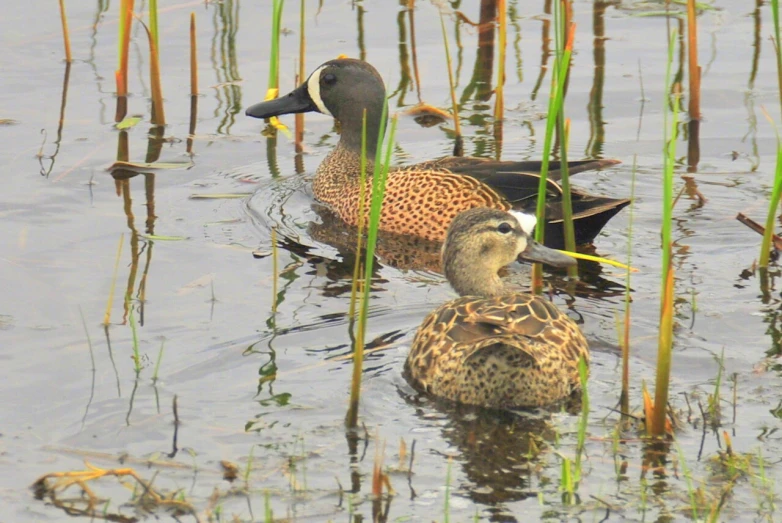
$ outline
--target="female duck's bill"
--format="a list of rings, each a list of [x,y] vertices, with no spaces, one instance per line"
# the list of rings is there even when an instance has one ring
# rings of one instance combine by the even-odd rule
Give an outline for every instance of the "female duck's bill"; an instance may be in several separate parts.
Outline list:
[[[578,262],[573,258],[556,250],[546,247],[542,245],[533,239],[533,234],[537,221],[536,216],[518,211],[511,210],[509,213],[514,216],[519,223],[524,234],[520,240],[521,249],[518,257],[529,261],[545,263],[555,267],[566,267],[575,265]]]

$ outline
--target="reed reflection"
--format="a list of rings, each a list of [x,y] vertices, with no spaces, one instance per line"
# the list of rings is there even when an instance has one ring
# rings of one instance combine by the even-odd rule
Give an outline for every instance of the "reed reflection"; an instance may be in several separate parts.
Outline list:
[[[71,62],[66,62],[63,78],[63,83],[59,116],[56,138],[54,142],[54,151],[49,155],[45,155],[41,152],[38,157],[40,168],[40,174],[45,177],[48,178],[54,168],[55,162],[61,146],[63,133],[70,75],[71,66]],[[48,161],[48,166],[44,165],[44,161]]]
[[[229,134],[237,115],[242,112],[241,89],[238,83],[241,79],[238,69],[238,62],[235,44],[238,25],[240,4],[238,0],[225,0],[214,4],[212,21],[214,30],[211,47],[210,58],[218,83],[214,88],[217,101],[213,116],[219,121],[216,131],[219,134]]]

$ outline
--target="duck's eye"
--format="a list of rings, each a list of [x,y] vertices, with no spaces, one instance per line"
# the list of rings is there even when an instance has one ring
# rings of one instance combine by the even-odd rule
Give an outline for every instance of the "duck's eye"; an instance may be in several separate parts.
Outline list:
[[[512,231],[512,227],[509,223],[503,222],[497,227],[497,231],[501,233],[502,234],[507,234],[511,232]]]
[[[326,85],[332,85],[336,83],[337,79],[335,75],[333,74],[327,74],[322,77],[322,82]]]

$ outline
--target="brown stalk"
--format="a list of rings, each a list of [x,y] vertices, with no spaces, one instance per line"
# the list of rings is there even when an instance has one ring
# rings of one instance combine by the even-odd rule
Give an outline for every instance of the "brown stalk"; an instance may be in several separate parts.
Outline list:
[[[195,13],[191,11],[190,22],[190,78],[191,96],[198,96],[198,73],[197,64],[196,41],[196,28]]]
[[[689,105],[689,115],[691,120],[699,120],[701,116],[700,111],[700,83],[701,69],[698,62],[698,50],[696,9],[695,0],[688,0],[687,9],[688,33],[688,51],[689,85],[690,94]]]
[[[160,74],[159,53],[152,34],[143,20],[139,19],[147,34],[148,38],[150,53],[150,78],[152,101],[152,123],[157,126],[165,126],[165,118]]]

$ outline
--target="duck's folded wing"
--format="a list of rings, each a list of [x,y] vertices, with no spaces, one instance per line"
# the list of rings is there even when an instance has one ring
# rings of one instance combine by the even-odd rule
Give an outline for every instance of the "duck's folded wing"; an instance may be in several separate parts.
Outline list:
[[[542,161],[503,161],[472,157],[456,157],[452,156],[417,164],[405,168],[420,170],[448,170],[454,173],[468,175],[479,178],[486,175],[499,172],[516,174],[522,176],[531,174],[538,175],[542,170]],[[620,163],[618,160],[608,159],[601,160],[585,160],[568,162],[568,168],[569,174],[575,174],[586,171],[602,168]],[[557,182],[561,177],[561,162],[550,160],[548,177]]]
[[[534,352],[536,346],[553,342],[547,337],[554,335],[564,314],[547,300],[536,296],[518,294],[486,299],[462,298],[447,309],[441,310],[437,322],[441,328],[441,332],[453,346],[470,347],[467,352],[473,352],[493,344],[502,343],[518,347],[526,352],[525,346]]]

